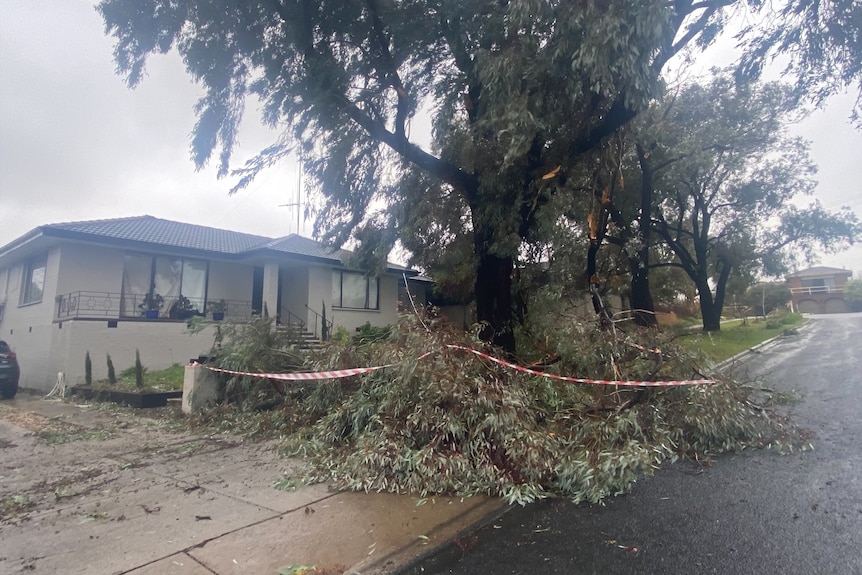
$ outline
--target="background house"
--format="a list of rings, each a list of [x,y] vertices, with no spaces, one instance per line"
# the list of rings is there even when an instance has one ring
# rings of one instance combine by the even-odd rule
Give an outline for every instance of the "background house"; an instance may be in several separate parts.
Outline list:
[[[791,290],[793,310],[800,313],[844,313],[850,311],[843,294],[845,284],[852,276],[852,272],[848,270],[821,266],[817,266],[786,276],[786,280]]]
[[[10,343],[21,359],[23,388],[51,389],[58,371],[64,371],[70,384],[83,379],[85,352],[92,354],[95,379],[106,377],[106,366],[98,358],[109,352],[118,370],[133,365],[135,349],[140,349],[143,363],[150,369],[161,369],[207,352],[213,343],[214,324],[193,337],[186,331],[186,319],[211,311],[213,303],[222,304],[227,318],[239,319],[262,313],[320,337],[324,313],[335,329],[341,326],[352,332],[366,322],[378,327],[396,321],[399,282],[417,272],[391,263],[381,277],[371,277],[344,265],[345,252],[294,234],[276,239],[143,216],[118,219],[52,224],[37,228],[0,249],[0,337]],[[161,299],[156,319],[146,319],[147,302]]]

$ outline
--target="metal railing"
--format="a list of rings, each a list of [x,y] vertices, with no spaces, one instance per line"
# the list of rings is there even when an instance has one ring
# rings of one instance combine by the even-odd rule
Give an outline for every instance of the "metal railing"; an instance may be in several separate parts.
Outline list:
[[[321,314],[317,312],[306,304],[305,308],[313,314],[314,318],[312,333],[314,333],[315,337],[319,337],[323,341],[327,341],[332,332],[333,322],[327,319]]]
[[[812,287],[795,287],[791,288],[791,294],[804,294],[808,295],[819,294],[832,294],[843,293],[844,290],[844,286],[814,286]]]
[[[282,305],[278,319],[277,324],[301,332],[305,331],[306,325],[306,321],[292,312]]]
[[[147,294],[126,294],[110,292],[86,291],[79,291],[60,295],[55,298],[55,319],[60,320],[83,319],[123,319],[142,318],[147,316],[147,303],[149,299]],[[163,301],[157,319],[185,320],[195,316],[203,316],[207,301],[202,298],[189,298],[182,296]],[[225,318],[240,319],[251,317],[253,304],[249,301],[235,300],[225,300]]]

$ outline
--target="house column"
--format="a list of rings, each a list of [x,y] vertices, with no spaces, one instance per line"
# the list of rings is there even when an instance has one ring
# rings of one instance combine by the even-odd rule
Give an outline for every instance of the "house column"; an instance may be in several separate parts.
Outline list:
[[[279,264],[276,262],[269,262],[264,265],[263,288],[263,302],[269,317],[274,318],[279,315],[278,302],[279,274]]]

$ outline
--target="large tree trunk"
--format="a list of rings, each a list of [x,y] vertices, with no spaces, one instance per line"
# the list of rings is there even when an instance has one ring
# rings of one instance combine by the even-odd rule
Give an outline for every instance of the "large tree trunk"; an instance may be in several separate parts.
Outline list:
[[[717,306],[712,294],[710,287],[706,279],[701,281],[697,281],[696,284],[699,296],[702,319],[703,331],[707,332],[720,331],[721,308]]]
[[[654,311],[654,303],[650,292],[648,271],[648,254],[645,262],[640,257],[633,267],[632,273],[631,290],[631,305],[634,312],[635,324],[642,326],[653,326],[657,325],[657,321]]]
[[[637,325],[649,327],[657,325],[653,299],[651,295],[649,281],[649,255],[651,227],[651,219],[653,184],[653,169],[648,160],[649,156],[640,144],[636,145],[642,174],[638,226],[638,238],[639,246],[636,259],[632,263],[631,300],[635,321]]]
[[[478,254],[478,264],[475,287],[477,320],[482,326],[479,335],[482,340],[490,342],[500,347],[511,356],[515,354],[515,340],[513,328],[512,299],[512,276],[514,264],[512,257],[500,257],[483,251]]]

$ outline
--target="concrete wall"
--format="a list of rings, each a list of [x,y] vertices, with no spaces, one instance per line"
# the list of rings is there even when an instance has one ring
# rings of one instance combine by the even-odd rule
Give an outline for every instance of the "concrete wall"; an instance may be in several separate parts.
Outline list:
[[[24,262],[13,265],[7,273],[6,292],[6,301],[3,319],[0,323],[0,339],[4,339],[18,355],[21,369],[20,385],[27,387],[26,382],[32,379],[41,383],[50,368],[49,362],[51,345],[52,324],[60,263],[60,248],[53,248],[48,250],[42,301],[24,305],[19,305],[24,271]],[[52,386],[56,378],[55,373],[51,381]]]
[[[58,371],[65,371],[67,384],[72,385],[84,382],[84,355],[89,351],[92,363],[94,380],[107,378],[106,354],[110,353],[115,369],[119,372],[134,365],[136,348],[140,351],[142,365],[151,370],[164,369],[176,363],[186,364],[188,360],[210,352],[216,328],[209,326],[196,335],[189,335],[184,322],[142,321],[118,321],[116,328],[109,328],[107,321],[72,320],[51,325],[45,339],[51,342],[47,357],[51,360],[38,362],[36,358],[20,357],[22,368],[21,386],[48,391],[53,386]],[[31,366],[25,378],[24,373],[25,365]]]

